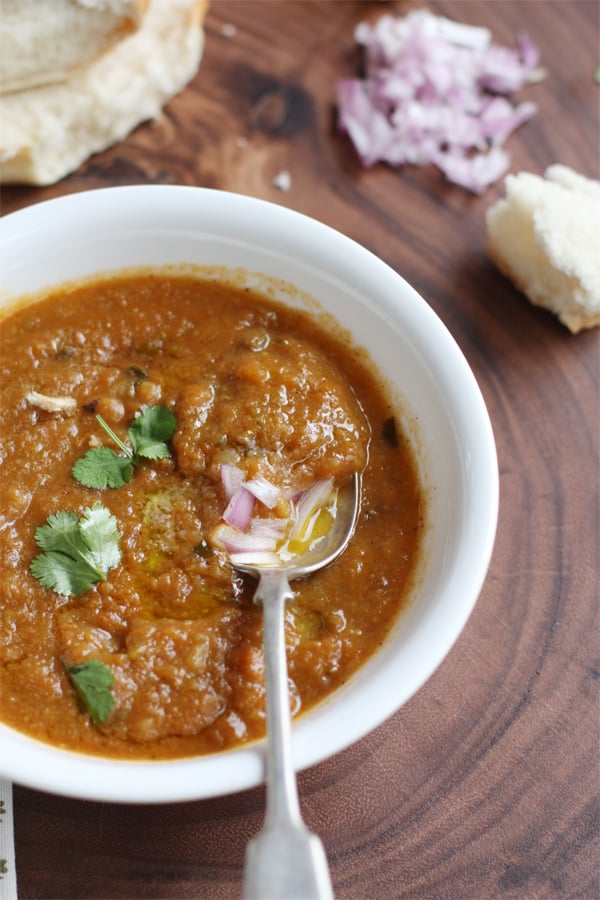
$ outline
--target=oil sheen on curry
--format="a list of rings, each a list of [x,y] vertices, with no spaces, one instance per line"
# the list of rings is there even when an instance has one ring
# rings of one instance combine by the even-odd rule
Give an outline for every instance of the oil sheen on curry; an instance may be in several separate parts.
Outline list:
[[[337,492],[357,471],[362,473],[361,510],[355,534],[344,554],[326,570],[294,583],[295,597],[286,610],[286,636],[293,715],[302,713],[344,683],[379,647],[405,603],[421,550],[424,508],[414,457],[376,373],[345,336],[306,311],[293,309],[231,281],[146,271],[70,286],[11,312],[2,321],[0,432],[1,436],[0,719],[23,732],[60,747],[115,757],[158,759],[216,752],[263,736],[265,725],[261,610],[251,602],[256,583],[236,572],[231,559],[271,559],[301,552],[327,532],[336,513]]]

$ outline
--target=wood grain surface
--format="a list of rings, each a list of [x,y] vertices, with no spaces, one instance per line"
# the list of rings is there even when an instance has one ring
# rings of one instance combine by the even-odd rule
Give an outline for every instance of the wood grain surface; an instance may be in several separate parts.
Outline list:
[[[600,895],[599,851],[598,430],[599,330],[572,336],[549,314],[533,307],[493,268],[485,253],[484,211],[503,192],[501,183],[479,198],[445,182],[433,168],[362,167],[335,123],[335,82],[358,72],[361,60],[353,41],[354,24],[390,12],[403,15],[414,3],[213,0],[206,23],[207,43],[200,71],[190,86],[170,102],[162,115],[58,184],[47,189],[8,187],[2,193],[2,213],[57,195],[115,184],[182,183],[232,190],[275,201],[318,218],[370,248],[413,284],[450,328],[473,369],[490,410],[499,452],[501,491],[499,530],[489,575],[473,615],[455,647],[431,679],[404,708],[361,742],[299,776],[303,812],[326,845],[337,897],[358,900],[397,898],[594,898]],[[264,797],[262,788],[215,800],[168,806],[130,807],[63,799],[15,787],[15,825],[19,890],[21,898],[238,898],[245,844],[261,825]],[[491,28],[496,42],[512,47],[517,32],[525,29],[540,46],[546,79],[521,93],[539,105],[538,115],[507,140],[513,169],[540,172],[557,161],[599,178],[599,88],[592,79],[600,60],[599,4],[593,0],[440,0],[429,5],[434,12]],[[292,175],[290,191],[278,191],[272,180],[284,169]]]

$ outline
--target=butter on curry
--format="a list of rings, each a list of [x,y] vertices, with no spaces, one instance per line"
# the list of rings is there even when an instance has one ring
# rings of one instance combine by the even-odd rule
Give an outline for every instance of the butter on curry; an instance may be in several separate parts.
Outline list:
[[[286,612],[286,635],[293,714],[302,713],[344,683],[379,647],[405,603],[422,546],[424,502],[413,454],[375,371],[341,334],[327,329],[308,313],[280,305],[257,292],[220,280],[148,272],[71,286],[5,315],[1,325],[0,479],[0,720],[43,741],[88,753],[131,758],[169,758],[217,751],[263,736],[265,723],[261,610],[251,602],[255,585],[232,569],[231,552],[277,553],[306,542],[305,527],[289,532],[301,509],[310,507],[310,528],[323,531],[335,509],[335,490],[358,471],[363,472],[361,510],[354,539],[335,565],[294,585],[295,597]]]

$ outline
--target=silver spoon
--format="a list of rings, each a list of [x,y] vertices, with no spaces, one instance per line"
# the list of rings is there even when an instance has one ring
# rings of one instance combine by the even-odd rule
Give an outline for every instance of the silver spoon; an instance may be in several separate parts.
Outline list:
[[[242,564],[237,569],[258,577],[259,581],[254,600],[263,606],[267,723],[266,785],[267,789],[266,813],[264,827],[249,843],[246,855],[244,877],[244,900],[326,900],[333,895],[326,857],[321,840],[307,829],[301,817],[291,746],[291,730],[284,625],[285,603],[294,597],[289,585],[290,580],[310,574],[328,565],[346,548],[354,529],[360,501],[360,475],[355,475],[350,485],[340,493],[336,516],[331,530],[310,550],[286,563],[268,566]]]

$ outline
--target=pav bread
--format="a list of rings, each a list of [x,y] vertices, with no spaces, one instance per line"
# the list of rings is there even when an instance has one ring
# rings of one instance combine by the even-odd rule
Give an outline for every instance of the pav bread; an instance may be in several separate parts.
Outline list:
[[[207,0],[149,0],[137,30],[129,36],[124,37],[102,55],[61,82],[0,95],[0,178],[1,182],[42,185],[51,184],[73,171],[91,155],[121,140],[139,124],[158,115],[164,103],[184,87],[196,73],[202,55],[204,35],[203,22],[208,4]]]
[[[573,333],[600,324],[600,182],[583,176],[562,165],[553,165],[546,170],[544,177],[524,172],[505,178],[506,196],[495,203],[486,213],[486,223],[489,255],[501,271],[535,304],[550,310]]]
[[[148,0],[2,0],[0,18],[0,92],[5,93],[53,83],[64,80],[78,68],[86,66],[139,27]]]

